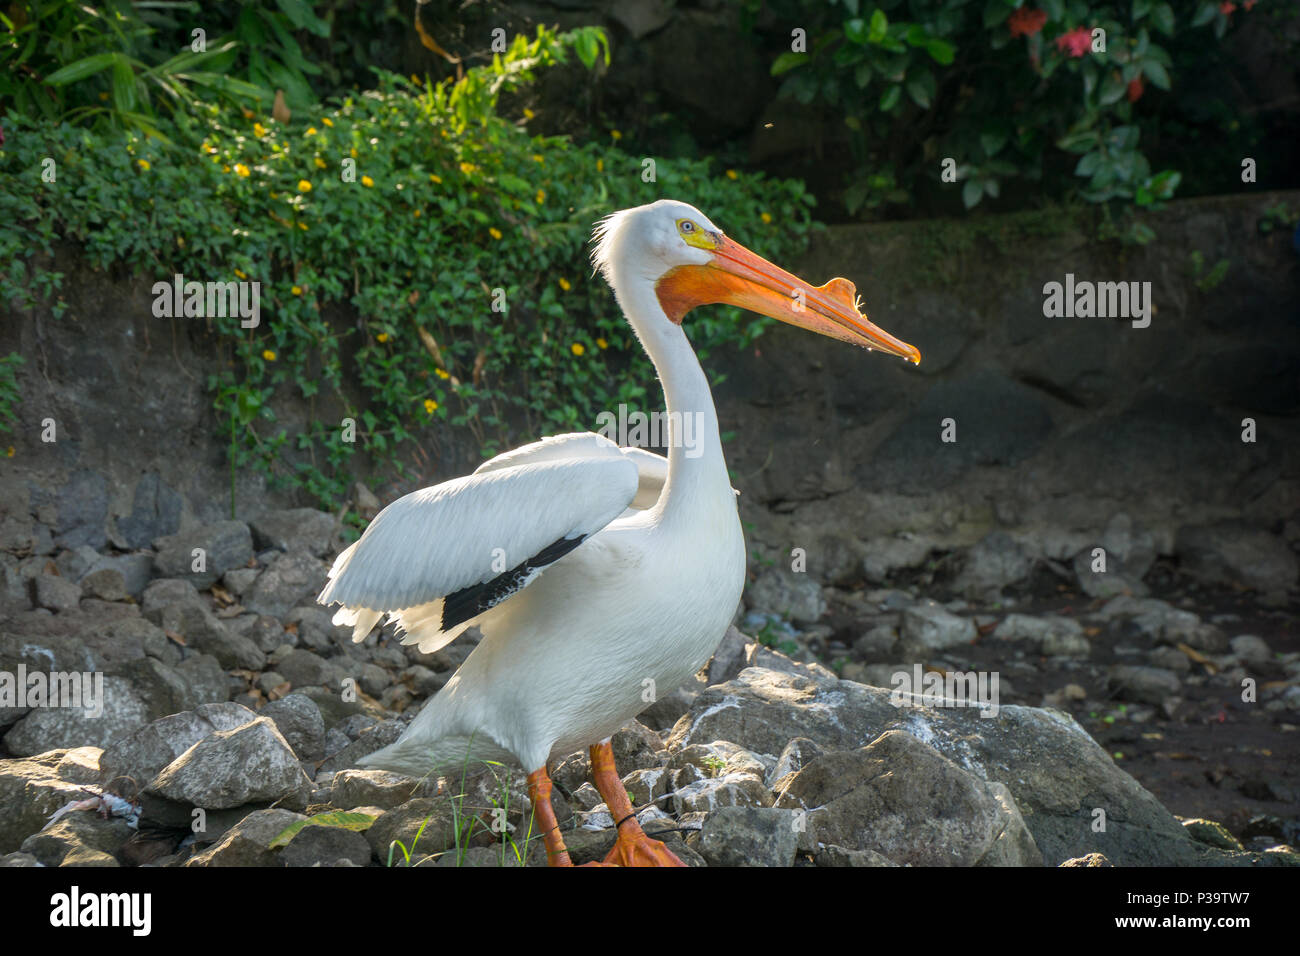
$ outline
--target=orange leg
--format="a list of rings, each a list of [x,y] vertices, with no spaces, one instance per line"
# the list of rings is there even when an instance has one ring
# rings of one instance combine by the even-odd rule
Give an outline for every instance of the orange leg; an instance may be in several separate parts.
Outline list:
[[[558,824],[551,801],[552,784],[544,765],[527,776],[529,796],[532,804],[534,825],[541,834],[546,848],[548,865],[558,867],[572,867],[573,865],[559,831]]]
[[[652,840],[644,831],[637,821],[628,796],[616,769],[611,745],[608,740],[590,747],[590,755],[593,783],[603,798],[618,827],[617,843],[604,860],[605,865],[630,866],[686,866],[661,842]]]

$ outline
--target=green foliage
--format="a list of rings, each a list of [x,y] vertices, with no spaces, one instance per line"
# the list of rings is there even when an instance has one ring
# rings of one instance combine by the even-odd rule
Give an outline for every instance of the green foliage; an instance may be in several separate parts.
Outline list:
[[[615,147],[529,135],[521,123],[496,114],[497,96],[530,80],[535,68],[564,62],[578,36],[541,30],[532,38],[517,38],[508,53],[455,81],[428,85],[383,73],[379,88],[282,125],[220,103],[194,103],[188,121],[168,126],[171,144],[138,134],[93,131],[8,114],[0,172],[24,187],[0,193],[0,259],[9,263],[0,291],[12,304],[31,307],[62,280],[29,268],[28,261],[61,239],[77,241],[93,268],[125,263],[156,280],[260,281],[262,324],[242,329],[238,316],[202,318],[219,343],[220,361],[208,380],[222,435],[231,439],[233,465],[259,469],[335,508],[350,485],[354,454],[362,453],[399,471],[417,434],[436,435],[433,425],[469,429],[486,456],[519,439],[594,426],[598,410],[658,402],[651,368],[603,281],[592,277],[587,255],[592,223],[611,211],[668,196],[692,202],[740,240],[778,261],[798,254],[810,235],[812,198],[799,183],[719,170],[707,160],[660,162],[656,182],[643,182],[641,157]],[[688,330],[700,352],[749,344],[767,321],[728,308],[688,317]],[[293,392],[315,404],[311,422],[290,432],[278,410]],[[41,180],[45,159],[58,170],[55,183]],[[344,440],[346,419],[355,420],[355,443]]]
[[[12,423],[15,419],[14,408],[17,403],[19,390],[16,375],[18,366],[26,362],[19,353],[11,353],[0,359],[0,432],[10,433],[13,429]]]
[[[332,811],[315,815],[302,820],[295,821],[277,835],[267,846],[272,849],[288,845],[301,830],[310,826],[321,826],[358,832],[364,832],[378,819],[378,815],[349,811]]]
[[[781,93],[802,103],[818,105],[840,114],[849,130],[856,168],[842,197],[850,213],[906,202],[921,186],[940,186],[944,161],[951,158],[966,209],[999,195],[1008,180],[1040,182],[1039,190],[1062,199],[1075,193],[1092,203],[1120,202],[1147,208],[1171,197],[1180,182],[1176,170],[1154,173],[1139,143],[1145,120],[1138,105],[1151,87],[1169,92],[1176,71],[1170,54],[1162,44],[1188,32],[1223,37],[1229,19],[1216,3],[1200,0],[1190,18],[1165,1],[1043,0],[1035,5],[1019,0],[886,0],[873,4],[852,0],[775,0],[781,20],[809,25],[809,51],[781,53],[772,64],[772,75],[785,76]]]

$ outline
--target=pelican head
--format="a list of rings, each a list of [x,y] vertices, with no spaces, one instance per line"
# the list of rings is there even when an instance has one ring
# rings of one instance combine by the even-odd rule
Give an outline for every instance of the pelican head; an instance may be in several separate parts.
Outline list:
[[[667,320],[679,325],[688,312],[701,305],[722,303],[738,306],[830,337],[920,362],[920,351],[872,324],[860,310],[854,283],[838,277],[817,288],[777,266],[730,239],[694,206],[675,200],[663,200],[614,213],[596,225],[593,262],[617,293],[619,282],[638,280],[652,285]]]

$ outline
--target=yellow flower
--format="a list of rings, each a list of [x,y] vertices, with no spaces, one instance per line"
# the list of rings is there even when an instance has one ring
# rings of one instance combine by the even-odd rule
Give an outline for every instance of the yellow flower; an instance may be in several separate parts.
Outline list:
[[[541,154],[532,154],[532,160],[540,164],[544,164],[546,158]]]
[[[462,173],[467,176],[474,172],[477,168],[474,164],[467,162],[461,162],[458,167]]]
[[[291,291],[294,296],[300,296],[302,293],[302,289],[299,285],[295,285],[291,287]]]
[[[264,360],[269,361],[276,361],[276,353],[273,351],[268,349],[263,351],[262,356]]]
[[[305,135],[309,136],[314,135],[318,132],[315,127],[310,127],[306,130]]]
[[[310,192],[313,188],[311,183],[306,180],[300,180],[297,185],[298,191],[304,193]]]
[[[354,158],[358,157],[358,152],[355,146],[350,149],[350,155]]]
[[[417,218],[421,216],[423,212],[417,208],[413,210],[413,216]]]
[[[598,172],[603,172],[604,165],[603,163],[603,159],[598,158],[596,166]]]
[[[439,406],[435,400],[431,399],[425,399],[423,404],[426,413],[431,415],[436,411]]]
[[[535,202],[539,205],[543,204],[545,200],[546,195],[545,190],[539,189],[537,193],[535,198]]]
[[[253,130],[256,136],[260,138],[266,135],[267,130],[259,123],[254,123]]]
[[[738,178],[738,173],[733,169],[728,169],[726,172],[726,176],[730,179],[735,180]]]
[[[596,339],[596,343],[598,347],[603,350],[607,348],[608,344],[607,340],[602,337]]]
[[[622,138],[622,135],[620,131],[616,129],[612,129],[610,132],[611,137],[616,142]]]
[[[306,223],[300,222],[298,224],[298,228],[303,231],[307,231],[308,227]]]
[[[526,120],[530,120],[534,118],[535,114],[532,110],[528,108],[524,108],[523,115]]]
[[[438,368],[435,370],[435,374],[441,379],[445,380],[450,378],[450,373],[445,370],[446,369]]]
[[[245,165],[241,163],[237,163],[233,168],[235,173],[242,178],[248,178],[250,174],[249,168]]]
[[[269,197],[272,201],[278,199],[278,194],[273,191],[269,193]]]
[[[368,188],[373,187],[374,183],[373,179],[367,175],[363,175],[361,178],[362,185]]]
[[[13,458],[15,454],[15,447],[11,445],[6,450],[6,457]]]
[[[323,169],[327,168],[327,164],[321,157],[317,157],[314,159],[314,163],[317,168]]]
[[[769,225],[772,221],[772,216],[767,212],[761,212],[761,218],[762,222]]]
[[[150,163],[144,159],[140,159],[136,161],[140,168],[145,171],[148,171],[151,167]]]
[[[99,98],[101,101],[105,101],[109,98],[109,94],[106,92],[99,92]]]
[[[442,178],[435,174],[430,174],[429,177],[430,181],[436,184],[442,184]]]
[[[585,347],[580,343],[575,342],[571,346],[572,353],[576,356],[582,356],[585,352]]]
[[[322,119],[322,123],[326,126],[331,128],[334,124],[330,118],[326,117]]]
[[[489,227],[489,233],[493,239],[498,240],[502,239],[503,235],[499,230],[494,227]]]
[[[241,279],[247,279],[247,275],[240,269],[236,268],[234,272],[237,277]]]
[[[572,288],[571,283],[565,278],[560,276],[558,283],[563,290],[567,292]]]
[[[228,173],[231,171],[231,167],[228,165],[223,165],[222,168],[223,173]]]
[[[380,343],[384,343],[388,341],[389,337],[388,333],[379,333],[376,337]]]

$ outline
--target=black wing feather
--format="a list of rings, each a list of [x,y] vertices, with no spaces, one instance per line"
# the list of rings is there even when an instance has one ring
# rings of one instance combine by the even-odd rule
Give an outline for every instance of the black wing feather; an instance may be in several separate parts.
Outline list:
[[[582,535],[574,538],[562,538],[545,547],[541,551],[512,568],[489,580],[455,591],[444,598],[441,630],[445,631],[474,617],[499,603],[521,588],[530,576],[537,570],[553,563],[577,547],[587,536]]]

